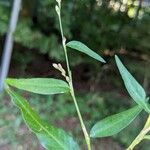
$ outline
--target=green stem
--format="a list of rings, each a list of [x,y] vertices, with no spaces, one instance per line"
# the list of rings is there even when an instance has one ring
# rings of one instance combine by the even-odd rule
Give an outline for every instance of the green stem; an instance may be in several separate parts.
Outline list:
[[[58,14],[59,20],[60,32],[61,30],[62,43],[64,50],[65,56],[67,67],[68,74],[69,76],[71,69],[70,71],[69,61],[68,57],[67,50],[65,42],[65,39],[63,31],[62,22],[61,18],[61,14]],[[60,7],[60,11],[61,13],[61,9]]]
[[[68,56],[67,51],[65,40],[64,34],[63,31],[61,16],[61,13],[58,14],[59,19],[60,31],[61,31],[62,41],[64,51],[65,55],[66,62],[67,66],[67,68],[69,79],[70,92],[75,105],[76,110],[78,115],[81,126],[85,139],[88,149],[89,150],[91,150],[90,137],[85,126],[80,110],[76,99],[74,89],[72,80],[72,76],[70,68]],[[60,13],[61,11],[61,6],[60,8]]]
[[[70,72],[71,77],[70,75],[70,77],[71,81],[69,83],[71,91],[71,95],[73,99],[77,112],[80,122],[84,135],[85,139],[88,149],[89,150],[91,150],[91,146],[90,137],[89,136],[86,128],[81,115],[78,104],[77,105],[77,101],[75,95],[73,86],[72,81],[72,76]]]
[[[146,134],[150,131],[150,114],[149,116],[144,127],[139,134],[127,149],[128,150],[133,150],[135,146],[139,144],[144,138]]]

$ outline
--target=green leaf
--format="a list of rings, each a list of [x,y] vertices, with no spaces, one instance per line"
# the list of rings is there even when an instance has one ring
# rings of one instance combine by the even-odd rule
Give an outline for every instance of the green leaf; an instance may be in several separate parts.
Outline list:
[[[111,136],[118,133],[130,124],[141,111],[143,109],[139,106],[135,106],[137,107],[134,107],[130,109],[114,115],[108,117],[102,120],[95,124],[93,128],[91,129],[90,136],[94,138],[100,137],[104,137]]]
[[[36,112],[32,109],[24,98],[19,95],[8,88],[7,91],[11,97],[11,98],[13,102],[21,111],[23,117],[27,125],[37,136],[39,140],[43,146],[45,148],[48,150],[79,150],[79,148],[76,142],[74,142],[73,138],[64,131],[55,127],[54,127],[42,120]]]
[[[150,135],[145,135],[144,138],[146,140],[150,140]]]
[[[115,59],[120,73],[122,77],[126,88],[128,92],[135,102],[145,109],[145,110],[149,112],[148,104],[147,103],[146,94],[143,88],[142,87],[129,72],[122,63],[118,57],[119,56],[115,56]]]
[[[19,89],[24,90],[35,93],[40,94],[48,95],[49,94],[55,94],[69,92],[70,90],[70,89],[67,83],[61,80],[49,78],[41,78],[25,79],[14,79],[8,78],[6,81],[6,83],[10,85]]]
[[[101,62],[106,63],[104,59],[99,55],[89,48],[84,44],[78,41],[72,41],[68,43],[67,42],[66,46],[79,51],[84,53],[97,60]]]

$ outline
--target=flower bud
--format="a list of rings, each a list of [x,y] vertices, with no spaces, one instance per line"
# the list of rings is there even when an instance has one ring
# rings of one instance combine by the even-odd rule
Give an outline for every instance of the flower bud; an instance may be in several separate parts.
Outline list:
[[[61,6],[61,0],[56,0],[56,2],[58,3],[59,9]]]
[[[56,4],[55,9],[58,15],[60,15],[60,9]]]

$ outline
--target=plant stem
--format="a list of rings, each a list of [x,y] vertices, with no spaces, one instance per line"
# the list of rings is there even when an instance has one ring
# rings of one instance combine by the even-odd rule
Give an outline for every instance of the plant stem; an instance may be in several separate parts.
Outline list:
[[[66,40],[64,36],[62,24],[61,18],[61,14],[58,14],[59,20],[60,32],[61,30],[62,43],[65,55],[66,62],[67,66],[68,75],[70,75],[71,69],[70,71],[69,61],[68,57],[67,50],[66,46],[65,41]],[[60,7],[60,9],[61,9],[61,8]]]
[[[72,97],[77,111],[80,122],[84,135],[85,139],[88,149],[89,150],[91,150],[91,147],[90,138],[88,134],[87,130],[84,123],[79,109],[75,95],[73,86],[72,81],[72,75],[70,76],[71,78],[69,79],[71,79],[70,83],[69,83],[71,91],[71,95]]]
[[[72,76],[70,68],[68,56],[67,52],[66,43],[65,44],[66,40],[64,36],[63,30],[61,17],[61,13],[59,13],[58,12],[59,21],[60,29],[62,38],[62,42],[65,55],[66,62],[67,66],[68,76],[69,76],[69,80],[68,83],[69,81],[70,91],[71,95],[74,102],[75,106],[78,116],[81,126],[85,139],[88,149],[89,150],[91,150],[90,137],[85,126],[80,110],[76,99],[73,85]],[[61,6],[58,8],[60,8],[60,12],[61,12]]]
[[[150,114],[149,116],[144,127],[139,134],[127,149],[128,150],[133,150],[135,146],[139,144],[145,137],[145,136],[150,130]]]

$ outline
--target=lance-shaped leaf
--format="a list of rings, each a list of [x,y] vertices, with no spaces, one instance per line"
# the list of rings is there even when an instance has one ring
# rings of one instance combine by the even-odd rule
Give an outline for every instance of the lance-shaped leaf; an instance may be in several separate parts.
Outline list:
[[[35,93],[40,94],[48,95],[49,94],[55,94],[69,92],[70,90],[70,89],[67,83],[64,81],[56,79],[48,78],[41,78],[25,79],[14,79],[8,78],[6,81],[6,83],[10,85],[19,89],[24,90]]]
[[[20,109],[25,122],[26,122],[27,126],[36,134],[40,142],[43,146],[45,148],[48,150],[79,150],[78,144],[74,141],[72,137],[65,132],[64,130],[54,127],[42,120],[39,116],[29,105],[25,99],[16,93],[9,89],[7,89],[7,91],[11,97],[12,100],[15,105]]]
[[[67,42],[66,46],[79,51],[86,54],[95,59],[101,62],[106,63],[104,59],[99,55],[95,52],[89,48],[84,44],[78,41],[72,41],[68,43]]]
[[[91,129],[90,136],[94,138],[100,137],[104,137],[111,136],[118,133],[130,124],[141,111],[143,109],[139,106],[135,106],[137,107],[134,107],[130,109],[114,115],[108,117],[102,120],[95,124],[93,128]]]
[[[146,94],[143,88],[142,87],[129,72],[126,68],[122,63],[118,57],[119,56],[115,56],[115,59],[120,73],[124,82],[126,88],[128,92],[135,102],[145,109],[145,110],[149,112],[148,104],[147,103]]]

